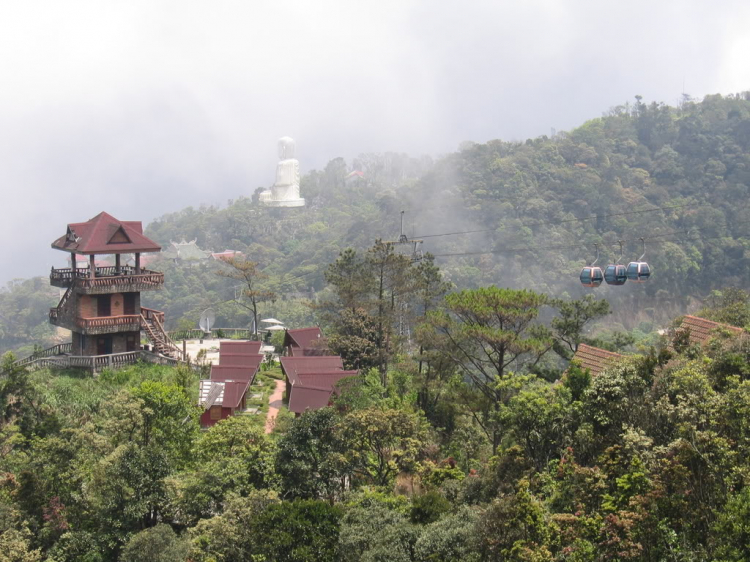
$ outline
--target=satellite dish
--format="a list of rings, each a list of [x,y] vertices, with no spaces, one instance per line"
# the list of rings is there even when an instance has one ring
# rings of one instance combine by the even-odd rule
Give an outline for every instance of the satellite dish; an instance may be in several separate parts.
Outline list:
[[[215,312],[211,309],[205,309],[201,315],[199,322],[199,328],[205,333],[210,333],[212,328],[215,323]]]

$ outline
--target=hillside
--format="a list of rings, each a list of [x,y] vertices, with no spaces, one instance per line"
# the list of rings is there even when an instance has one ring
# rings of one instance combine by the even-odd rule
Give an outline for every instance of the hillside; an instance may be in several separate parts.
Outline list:
[[[577,282],[580,268],[595,257],[595,244],[600,244],[600,264],[618,258],[617,240],[625,240],[624,262],[641,255],[640,237],[646,237],[646,256],[655,273],[647,284],[595,289],[612,304],[611,328],[652,330],[678,314],[695,309],[716,289],[750,286],[750,95],[734,96],[709,96],[699,102],[686,100],[679,108],[640,101],[620,106],[570,132],[516,143],[493,141],[483,144],[464,143],[459,151],[436,160],[396,154],[364,155],[349,165],[341,158],[333,159],[324,170],[311,172],[302,177],[302,192],[309,205],[301,209],[270,209],[261,207],[250,197],[242,197],[223,207],[190,208],[164,216],[148,225],[146,234],[168,248],[170,241],[196,240],[199,247],[213,251],[236,250],[259,262],[280,299],[261,313],[282,317],[293,327],[316,320],[303,300],[325,290],[324,271],[345,247],[365,250],[378,238],[395,240],[399,233],[400,210],[405,210],[406,234],[424,237],[423,249],[433,253],[446,278],[460,288],[494,284],[576,297],[588,292]],[[201,311],[210,306],[218,310],[218,325],[247,326],[248,316],[231,302],[235,293],[231,281],[215,276],[216,263],[207,262],[189,267],[163,259],[152,266],[166,272],[166,291],[148,296],[145,304],[166,311],[169,327],[193,327]],[[33,340],[51,336],[42,307],[21,310],[22,330],[5,321],[0,346],[5,351]],[[6,319],[24,291],[20,283],[0,293],[0,306]],[[351,170],[363,171],[363,177],[346,178]]]
[[[303,177],[302,189],[310,206],[299,210],[262,209],[245,198],[223,208],[190,209],[158,219],[148,227],[148,234],[161,242],[196,239],[203,248],[240,250],[259,262],[270,276],[269,284],[281,294],[307,289],[324,290],[324,270],[345,247],[368,248],[376,238],[395,239],[399,233],[399,210],[406,210],[406,234],[419,236],[480,230],[484,232],[424,238],[424,250],[437,254],[470,254],[438,257],[437,262],[457,288],[491,284],[575,296],[585,293],[576,279],[581,266],[594,258],[594,244],[601,245],[600,264],[617,257],[617,240],[626,240],[624,262],[641,255],[640,237],[646,236],[646,259],[654,266],[653,280],[643,286],[601,287],[595,293],[612,301],[616,321],[629,329],[641,322],[662,323],[704,300],[713,290],[729,286],[748,287],[750,270],[750,100],[747,96],[728,97],[710,96],[700,102],[686,101],[679,109],[655,103],[620,106],[570,132],[514,144],[500,141],[464,146],[462,150],[433,162],[396,155],[365,156],[348,167],[340,158]],[[226,299],[229,292],[208,275],[193,275],[181,295],[203,295],[190,320],[203,305]],[[187,308],[166,295],[157,305],[166,307],[173,322],[187,313]],[[361,170],[365,178],[345,179],[350,169]],[[188,284],[205,279],[200,292]]]

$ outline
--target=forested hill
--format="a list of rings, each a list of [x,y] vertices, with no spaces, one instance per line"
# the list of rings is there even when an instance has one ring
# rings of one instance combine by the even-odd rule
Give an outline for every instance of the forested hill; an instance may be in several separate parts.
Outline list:
[[[284,297],[269,312],[280,311],[291,325],[311,321],[311,312],[295,300],[302,292],[325,290],[324,271],[344,247],[369,248],[375,239],[397,239],[401,209],[405,210],[406,234],[424,238],[423,250],[432,252],[447,278],[460,288],[495,284],[575,297],[585,292],[577,280],[581,266],[594,258],[596,243],[601,251],[600,264],[618,257],[617,240],[625,240],[625,263],[642,254],[640,237],[646,238],[646,258],[655,270],[650,282],[594,290],[612,302],[612,321],[627,328],[662,322],[698,305],[714,289],[750,285],[750,93],[734,96],[709,96],[699,102],[687,100],[678,107],[640,101],[620,106],[570,132],[519,142],[464,143],[459,151],[434,161],[394,154],[363,155],[350,164],[337,157],[322,170],[304,175],[301,190],[308,206],[300,209],[263,209],[248,194],[222,207],[189,208],[163,217],[147,226],[147,234],[167,247],[171,241],[196,239],[199,247],[216,251],[235,249],[258,261],[269,277],[268,286]],[[167,272],[166,291],[146,296],[148,305],[165,310],[171,326],[193,324],[201,310],[211,305],[219,310],[219,324],[246,325],[248,319],[226,301],[233,296],[232,281],[215,276],[215,262],[190,267],[163,260],[153,267]],[[10,333],[18,309],[15,297],[19,285],[2,293],[4,331]],[[46,323],[46,309],[30,316]],[[1,340],[4,350],[20,343]],[[354,170],[364,174],[347,177]]]

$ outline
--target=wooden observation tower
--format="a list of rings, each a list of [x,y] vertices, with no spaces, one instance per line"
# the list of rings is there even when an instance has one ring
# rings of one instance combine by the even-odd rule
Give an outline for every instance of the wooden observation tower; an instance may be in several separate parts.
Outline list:
[[[141,221],[121,221],[104,212],[86,222],[68,224],[66,234],[52,243],[52,248],[71,253],[71,268],[51,270],[50,279],[51,285],[67,289],[57,307],[50,309],[50,323],[72,331],[71,356],[104,356],[140,351],[141,330],[153,344],[154,351],[166,356],[181,360],[181,351],[168,336],[163,328],[164,313],[141,306],[141,291],[160,290],[164,283],[164,273],[142,269],[141,254],[160,252],[160,246],[143,235]],[[114,266],[97,267],[95,256],[115,255]],[[122,264],[122,256],[134,254],[133,265]],[[81,256],[88,261],[87,267],[79,267],[78,260]]]

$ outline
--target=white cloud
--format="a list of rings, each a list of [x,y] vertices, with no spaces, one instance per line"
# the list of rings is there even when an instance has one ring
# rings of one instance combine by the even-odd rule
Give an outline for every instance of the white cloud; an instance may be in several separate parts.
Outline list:
[[[284,134],[296,137],[302,168],[321,167],[331,158],[375,151],[446,152],[463,140],[518,139],[574,126],[640,93],[648,100],[675,102],[684,83],[692,95],[750,89],[750,74],[745,59],[750,47],[745,31],[750,14],[742,2],[644,1],[618,3],[589,0],[481,1],[466,2],[310,0],[200,1],[25,1],[0,4],[0,189],[11,216],[0,225],[0,235],[7,241],[25,231],[30,248],[4,244],[0,257],[23,275],[44,271],[37,256],[71,221],[84,220],[104,209],[125,219],[145,219],[200,203],[220,203],[273,181],[276,139]]]

